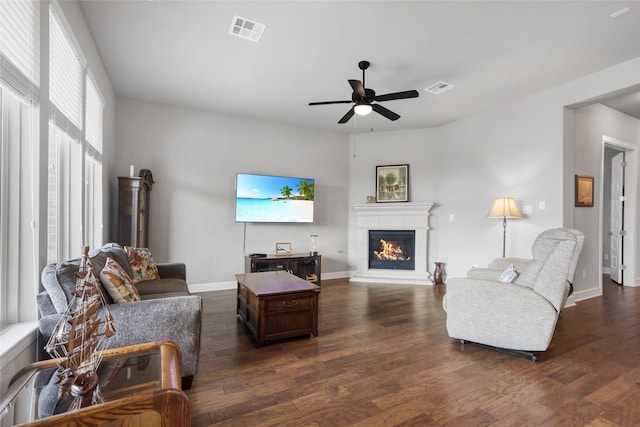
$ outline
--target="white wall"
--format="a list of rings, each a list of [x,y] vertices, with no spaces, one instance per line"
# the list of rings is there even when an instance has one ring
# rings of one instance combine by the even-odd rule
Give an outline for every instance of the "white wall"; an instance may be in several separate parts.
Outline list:
[[[234,221],[235,173],[251,173],[309,177],[315,179],[315,216],[313,224],[246,224],[246,252],[274,252],[276,242],[291,242],[293,252],[309,252],[309,234],[319,234],[319,251],[323,257],[322,273],[328,278],[332,272],[343,276],[348,269],[346,258],[347,238],[348,198],[348,136],[338,133],[317,131],[239,117],[122,99],[117,100],[117,168],[111,176],[111,193],[117,195],[117,175],[128,175],[130,163],[135,165],[136,175],[140,168],[151,169],[155,182],[151,192],[150,213],[150,248],[156,262],[186,262],[189,285],[234,282],[234,274],[244,272],[244,224]]]
[[[444,214],[454,214],[454,222],[441,220],[443,234],[453,236],[441,240],[441,258],[450,263],[450,274],[462,275],[474,265],[485,266],[492,259],[502,255],[503,228],[501,219],[486,218],[495,197],[514,197],[522,211],[525,205],[532,206],[532,213],[520,219],[508,220],[506,256],[530,257],[531,242],[541,230],[562,225],[562,117],[560,108],[554,108],[542,99],[528,98],[443,128],[441,137],[443,148],[440,196]]]

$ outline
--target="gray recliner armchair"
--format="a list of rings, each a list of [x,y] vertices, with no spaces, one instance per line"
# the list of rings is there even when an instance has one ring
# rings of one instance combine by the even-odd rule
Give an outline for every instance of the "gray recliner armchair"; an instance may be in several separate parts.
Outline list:
[[[497,258],[485,269],[471,269],[465,278],[450,278],[447,282],[443,306],[447,314],[446,326],[450,337],[481,344],[515,351],[526,354],[535,361],[537,352],[546,350],[550,344],[560,312],[567,299],[585,237],[581,231],[565,228],[557,228],[542,232],[534,241],[531,259],[515,258]],[[498,280],[511,264],[520,274],[513,283],[505,283]]]

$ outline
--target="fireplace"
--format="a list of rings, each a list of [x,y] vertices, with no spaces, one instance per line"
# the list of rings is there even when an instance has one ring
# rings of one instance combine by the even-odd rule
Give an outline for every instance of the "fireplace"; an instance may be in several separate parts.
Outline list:
[[[369,269],[415,270],[415,230],[369,230]]]
[[[434,204],[427,202],[404,202],[402,203],[370,203],[359,205],[354,205],[356,229],[354,259],[356,268],[349,281],[356,282],[432,285],[432,281],[427,266],[427,253],[429,245],[428,238],[430,210]],[[383,239],[389,241],[396,239],[398,232],[409,232],[413,234],[413,244],[403,247],[404,257],[411,261],[394,262],[391,267],[371,266],[370,261],[370,231],[379,231],[392,232],[397,235]],[[401,244],[406,246],[406,242],[396,242],[395,245]]]

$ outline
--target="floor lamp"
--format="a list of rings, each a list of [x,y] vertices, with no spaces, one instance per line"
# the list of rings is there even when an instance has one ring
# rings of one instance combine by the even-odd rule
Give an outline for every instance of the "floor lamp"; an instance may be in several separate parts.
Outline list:
[[[507,218],[520,218],[523,216],[518,209],[514,198],[496,198],[491,210],[487,216],[489,218],[503,218],[503,252],[502,256],[505,257],[506,240],[506,236]]]

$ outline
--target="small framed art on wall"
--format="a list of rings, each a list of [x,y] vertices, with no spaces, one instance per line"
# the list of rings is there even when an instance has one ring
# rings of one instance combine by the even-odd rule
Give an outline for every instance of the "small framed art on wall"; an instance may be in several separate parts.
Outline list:
[[[594,178],[590,176],[575,175],[575,207],[594,207]]]

